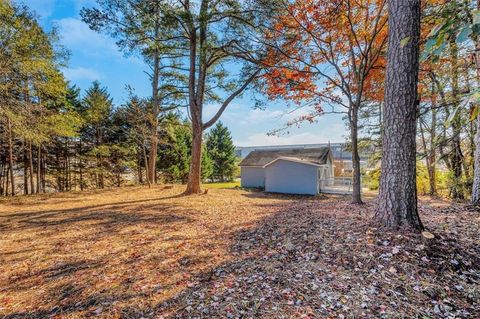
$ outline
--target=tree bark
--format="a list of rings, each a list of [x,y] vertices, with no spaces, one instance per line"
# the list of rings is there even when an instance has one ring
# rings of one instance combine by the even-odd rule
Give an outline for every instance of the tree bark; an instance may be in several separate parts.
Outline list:
[[[15,188],[14,169],[13,148],[12,126],[10,119],[7,120],[8,138],[8,150],[9,170],[10,174],[11,192],[11,196],[15,196]]]
[[[149,155],[148,160],[148,181],[149,185],[155,184],[156,163],[157,153],[158,143],[156,135],[154,138],[152,135],[152,141],[150,145]]]
[[[29,166],[30,184],[30,190],[31,194],[33,194],[35,193],[35,189],[33,175],[34,175],[33,168],[33,155],[32,144],[33,143],[29,142],[28,156],[29,160]]]
[[[361,196],[361,181],[360,160],[358,148],[358,108],[354,107],[352,110],[352,113],[350,123],[352,150],[353,181],[352,196],[352,203],[357,204],[363,204]]]
[[[472,188],[471,203],[474,205],[480,205],[480,113],[479,111],[476,119],[477,131],[475,137],[475,142],[474,165],[474,176]],[[475,44],[475,60],[476,66],[477,86],[480,87],[480,37],[477,37]],[[480,0],[477,0],[477,9],[480,9]],[[480,108],[480,104],[475,107]]]
[[[41,188],[42,188],[40,183],[42,167],[42,145],[40,144],[38,144],[37,153],[37,194],[40,193]]]
[[[151,186],[151,182],[149,178],[148,179],[149,173],[149,169],[147,153],[144,145],[143,147],[144,159],[146,175],[148,177],[146,178],[148,185],[149,189]]]
[[[28,150],[27,145],[25,141],[23,143],[22,141],[23,155],[23,177],[24,181],[23,185],[24,189],[24,195],[28,195],[29,194],[28,179],[28,171],[29,167],[28,154],[27,156]]]
[[[423,227],[417,210],[416,173],[416,140],[417,92],[419,61],[420,13],[420,0],[389,0],[389,26],[384,121],[383,144],[383,154],[381,166],[381,175],[377,210],[374,218],[376,223],[382,227],[393,228],[406,227],[420,231]]]
[[[197,121],[192,123],[192,134],[193,132],[192,141],[191,160],[190,164],[190,168],[187,185],[186,189],[185,194],[196,194],[201,193],[201,162],[202,140],[202,134],[203,132],[202,128],[202,124]]]
[[[453,135],[451,140],[452,144],[450,157],[451,157],[450,163],[451,161],[453,176],[453,186],[451,190],[451,195],[453,199],[463,199],[464,195],[462,181],[462,166],[464,158],[461,147],[461,130],[462,132],[461,114],[460,110],[456,112],[452,121],[452,131]],[[452,101],[454,110],[460,107],[458,95],[459,93],[459,83],[458,49],[457,44],[453,38],[450,42],[452,66],[451,67]]]

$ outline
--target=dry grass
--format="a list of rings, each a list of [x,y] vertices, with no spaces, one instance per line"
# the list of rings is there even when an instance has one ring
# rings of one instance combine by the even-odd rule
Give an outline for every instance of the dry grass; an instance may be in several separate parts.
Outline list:
[[[297,318],[356,317],[360,318],[395,317],[411,317],[415,314],[429,318],[452,315],[467,318],[480,309],[479,239],[480,223],[479,214],[447,202],[423,201],[422,217],[427,226],[437,237],[433,240],[427,240],[418,235],[401,236],[394,233],[377,232],[368,225],[372,210],[372,202],[362,207],[352,206],[342,197],[293,197],[224,189],[212,189],[205,195],[181,197],[182,187],[164,188],[159,186],[151,189],[135,187],[86,193],[76,193],[26,197],[0,201],[0,318],[85,318],[94,316],[104,318],[227,318]]]
[[[133,187],[85,194],[62,194],[54,196],[34,196],[0,202],[0,314],[23,317],[42,317],[56,313],[72,318],[87,316],[93,311],[102,312],[108,307],[108,317],[120,316],[130,308],[151,308],[187,287],[192,276],[229,260],[231,256],[228,252],[232,236],[238,229],[250,226],[260,219],[272,213],[283,200],[268,196],[259,196],[243,191],[211,189],[207,195],[188,197],[178,197],[183,188],[164,189],[157,187],[150,189]]]

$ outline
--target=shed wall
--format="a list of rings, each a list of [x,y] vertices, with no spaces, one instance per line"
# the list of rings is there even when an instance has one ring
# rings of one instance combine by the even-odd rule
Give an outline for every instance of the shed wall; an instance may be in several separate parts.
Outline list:
[[[251,188],[261,188],[265,187],[265,169],[261,167],[241,167],[241,185],[242,187]]]
[[[318,167],[311,165],[282,160],[279,160],[266,167],[265,172],[265,190],[271,192],[293,194],[301,194],[316,195],[318,192]]]

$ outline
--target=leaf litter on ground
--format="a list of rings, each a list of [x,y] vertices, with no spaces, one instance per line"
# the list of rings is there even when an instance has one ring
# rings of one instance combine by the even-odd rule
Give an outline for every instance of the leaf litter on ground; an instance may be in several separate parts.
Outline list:
[[[480,247],[479,243],[480,213],[469,206],[432,199],[420,200],[420,214],[427,228],[424,233],[385,232],[370,225],[374,203],[372,199],[362,206],[351,205],[346,197],[323,196],[317,197],[286,196],[236,190],[213,189],[206,195],[182,197],[180,187],[167,188],[155,187],[150,190],[142,188],[120,189],[104,192],[46,197],[41,200],[4,201],[0,216],[1,263],[0,268],[0,313],[7,318],[90,318],[411,318],[475,318],[480,312]]]

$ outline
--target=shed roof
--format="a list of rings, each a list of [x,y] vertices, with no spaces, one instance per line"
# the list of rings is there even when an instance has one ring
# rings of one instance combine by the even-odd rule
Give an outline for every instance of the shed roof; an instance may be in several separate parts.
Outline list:
[[[256,150],[251,152],[241,161],[239,165],[245,167],[264,167],[280,158],[300,161],[309,164],[322,165],[327,164],[327,160],[330,155],[330,147],[322,147],[320,148],[290,149],[284,150]]]

